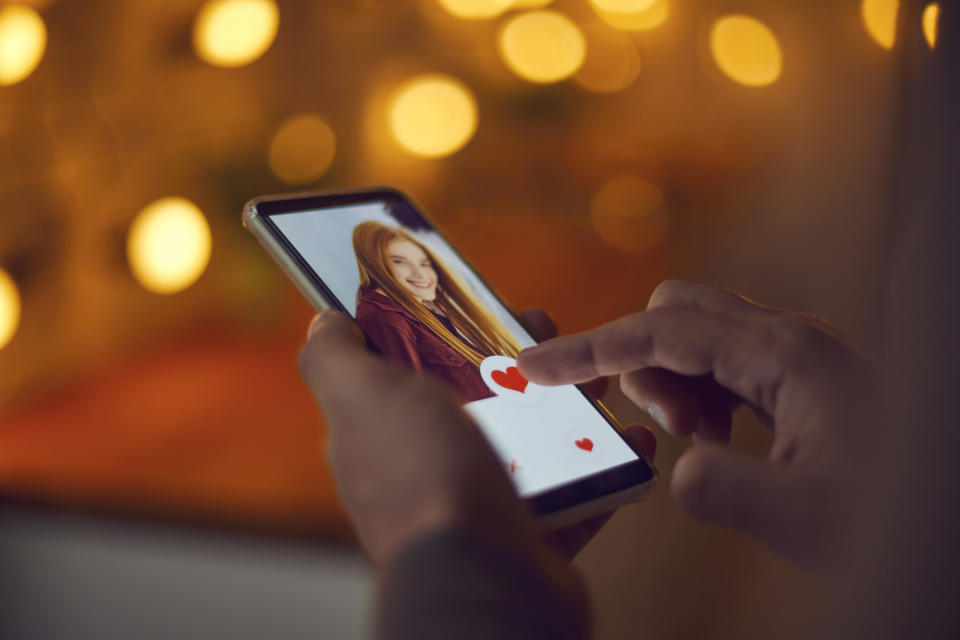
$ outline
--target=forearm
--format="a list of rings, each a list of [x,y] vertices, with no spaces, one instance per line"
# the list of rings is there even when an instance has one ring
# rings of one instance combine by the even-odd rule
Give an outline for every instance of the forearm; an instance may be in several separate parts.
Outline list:
[[[555,638],[565,640],[581,640],[588,635],[587,624],[581,612],[568,605],[555,591],[546,580],[511,552],[463,533],[449,531],[430,535],[411,545],[386,567],[381,580],[376,640],[483,639]]]

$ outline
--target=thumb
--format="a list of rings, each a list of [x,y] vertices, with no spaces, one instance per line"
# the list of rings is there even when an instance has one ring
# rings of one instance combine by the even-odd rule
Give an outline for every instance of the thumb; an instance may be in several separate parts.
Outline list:
[[[323,312],[314,318],[309,327],[307,340],[300,352],[299,367],[302,375],[315,393],[330,384],[340,385],[340,383],[356,384],[356,378],[363,375],[376,360],[375,356],[365,349],[363,339],[358,327],[350,317],[342,313],[328,310]]]
[[[756,539],[773,550],[803,564],[808,563],[810,553],[816,545],[811,529],[817,510],[811,500],[821,498],[794,470],[715,445],[698,445],[686,452],[676,463],[671,480],[671,491],[676,501],[687,514],[699,520],[736,529]]]
[[[326,348],[339,344],[358,345],[363,345],[363,337],[358,327],[351,317],[344,313],[332,310],[324,310],[313,318],[308,328],[307,337],[307,344],[322,345]]]

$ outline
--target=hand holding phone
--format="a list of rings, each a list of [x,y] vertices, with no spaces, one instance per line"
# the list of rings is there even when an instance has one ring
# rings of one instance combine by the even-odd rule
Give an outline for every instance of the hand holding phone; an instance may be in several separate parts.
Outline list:
[[[344,315],[327,311],[312,324],[309,337],[300,357],[301,372],[324,411],[329,432],[328,453],[341,495],[366,549],[377,562],[385,562],[407,544],[435,530],[457,528],[515,550],[525,545],[524,555],[531,555],[534,527],[527,509],[518,501],[495,456],[478,430],[460,410],[458,400],[438,381],[416,374],[372,354],[364,346],[354,324]],[[550,533],[544,541],[567,558],[572,558],[600,528],[608,516],[604,515]],[[654,437],[641,424],[626,428],[626,434],[637,447],[652,459],[656,449]]]

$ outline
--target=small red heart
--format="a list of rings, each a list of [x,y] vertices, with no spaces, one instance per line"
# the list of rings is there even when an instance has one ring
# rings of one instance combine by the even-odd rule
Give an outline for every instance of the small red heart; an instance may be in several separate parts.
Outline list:
[[[594,443],[588,438],[583,438],[575,441],[575,445],[580,448],[586,451],[590,452],[594,447]]]
[[[523,394],[529,382],[521,375],[517,367],[511,366],[506,369],[506,371],[496,370],[492,371],[491,376],[492,380],[499,385],[505,388],[517,391]]]

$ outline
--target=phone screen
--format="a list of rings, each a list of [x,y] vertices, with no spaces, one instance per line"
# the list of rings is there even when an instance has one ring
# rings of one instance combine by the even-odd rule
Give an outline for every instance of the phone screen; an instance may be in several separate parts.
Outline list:
[[[331,298],[356,319],[373,347],[385,356],[443,380],[463,398],[466,411],[474,418],[503,463],[519,494],[525,497],[540,495],[642,461],[585,395],[576,386],[544,387],[525,380],[514,364],[518,351],[537,343],[497,297],[428,221],[403,197],[386,192],[380,197],[344,202],[336,200],[319,207],[268,213],[275,230]],[[638,483],[635,472],[612,489]]]

